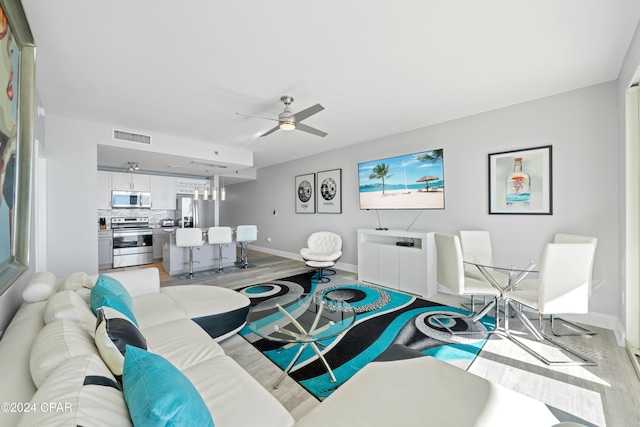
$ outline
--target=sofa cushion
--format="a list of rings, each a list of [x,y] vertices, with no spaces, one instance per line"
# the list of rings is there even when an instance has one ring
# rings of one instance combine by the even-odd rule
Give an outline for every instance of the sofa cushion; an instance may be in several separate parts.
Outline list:
[[[37,336],[45,325],[43,319],[43,313],[46,302],[23,304],[7,327],[0,341],[0,378],[4,386],[0,386],[0,402],[28,402],[37,390],[31,378],[29,353]],[[17,424],[20,416],[19,412],[6,412],[0,411],[0,426],[13,426]]]
[[[95,280],[91,279],[86,273],[82,272],[73,273],[66,277],[59,290],[71,290],[76,291],[89,305],[90,289],[95,285]]]
[[[120,426],[124,427],[132,425],[122,391],[118,387],[113,376],[97,355],[84,355],[74,357],[63,362],[54,370],[32,398],[29,407],[35,410],[23,413],[18,426],[22,427],[27,426]]]
[[[190,319],[179,319],[164,323],[148,328],[141,329],[149,347],[152,348],[154,353],[160,354],[180,370],[199,363],[210,358],[225,354],[222,347],[216,342],[209,337],[205,331]]]
[[[160,288],[160,277],[158,268],[152,267],[144,268],[104,273],[104,275],[110,276],[118,280],[130,294],[133,297],[150,294],[155,294],[159,292]]]
[[[191,318],[195,318],[229,312],[241,308],[249,306],[250,302],[249,298],[242,294],[233,290],[217,286],[187,285],[182,285],[178,286],[169,286],[161,288],[160,293],[169,296],[184,312],[186,317]]]
[[[74,291],[70,290],[65,290],[53,294],[46,303],[44,313],[44,320],[46,324],[51,323],[56,320],[63,319],[71,320],[79,324],[93,336],[96,323],[96,317],[82,297]]]
[[[122,376],[124,359],[127,346],[132,346],[144,349],[147,349],[146,340],[135,324],[125,315],[109,307],[100,307],[99,311],[95,333],[95,344],[103,360],[115,376]]]
[[[249,426],[272,427],[285,427],[294,425],[294,418],[277,399],[229,356],[221,355],[207,360],[188,368],[182,369],[183,373],[190,379],[202,397],[214,418],[216,425],[221,426]],[[243,410],[242,405],[238,406],[238,402],[250,402],[250,405]],[[328,423],[324,426],[332,426],[332,423]]]
[[[188,318],[184,310],[171,298],[163,293],[157,293],[134,297],[133,300],[133,306],[139,328],[144,329],[175,320]]]
[[[75,356],[90,354],[99,355],[93,339],[88,332],[75,322],[67,319],[61,319],[44,326],[36,338],[31,348],[30,357],[30,369],[32,378],[35,385],[39,388],[59,364],[65,360]]]
[[[23,292],[23,299],[28,302],[37,302],[46,300],[55,292],[56,278],[54,274],[50,272],[40,272],[35,274]]]
[[[104,306],[111,307],[124,314],[137,325],[137,322],[132,310],[133,304],[131,297],[125,288],[114,278],[104,275],[100,275],[94,286],[91,290],[90,302],[91,308],[94,314],[98,315],[98,309]]]
[[[126,352],[124,364],[123,383],[124,394],[131,418],[136,426],[185,426],[189,425],[206,427],[214,425],[211,415],[201,396],[191,382],[175,367],[165,359],[160,356],[135,347],[129,347]]]
[[[461,369],[448,363],[429,356],[400,360],[371,362],[359,371],[319,405],[314,408],[297,423],[295,427],[317,427],[330,425],[336,427],[395,425],[401,426],[418,425],[429,425],[445,427],[473,426],[478,427],[529,427],[552,426],[558,422],[543,402],[538,401]]]

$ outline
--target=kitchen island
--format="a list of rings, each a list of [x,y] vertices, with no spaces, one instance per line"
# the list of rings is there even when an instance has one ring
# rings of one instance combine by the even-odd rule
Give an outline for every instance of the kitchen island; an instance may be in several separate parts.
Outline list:
[[[176,243],[175,228],[164,228],[163,231],[167,233],[168,237],[163,245],[163,265],[165,272],[172,276],[178,276],[189,272],[189,247],[178,247]],[[216,272],[219,264],[218,259],[218,245],[212,245],[206,242],[202,246],[194,248],[193,255],[194,264],[193,271],[198,272],[209,271]],[[222,253],[223,255],[222,266],[235,268],[236,256],[236,241],[231,243],[222,245]]]

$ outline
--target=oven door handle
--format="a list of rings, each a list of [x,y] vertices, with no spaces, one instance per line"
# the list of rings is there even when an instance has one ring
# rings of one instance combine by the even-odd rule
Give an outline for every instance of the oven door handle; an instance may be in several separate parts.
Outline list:
[[[114,231],[113,234],[113,238],[120,237],[136,236],[143,235],[152,235],[154,231],[150,230],[145,230],[141,231],[140,230],[136,231]]]

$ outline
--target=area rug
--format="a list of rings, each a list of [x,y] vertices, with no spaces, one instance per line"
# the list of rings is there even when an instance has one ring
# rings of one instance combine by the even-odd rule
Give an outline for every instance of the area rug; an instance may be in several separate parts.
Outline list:
[[[304,351],[289,375],[318,399],[323,400],[368,363],[373,360],[392,344],[399,343],[465,369],[469,367],[488,339],[487,329],[494,329],[495,319],[486,315],[481,322],[473,323],[465,319],[451,319],[448,325],[454,331],[467,331],[475,333],[462,335],[453,335],[434,321],[431,316],[446,314],[469,314],[465,310],[446,306],[411,295],[385,288],[375,286],[333,275],[328,283],[318,283],[317,276],[306,273],[243,288],[237,290],[250,298],[252,306],[267,299],[290,293],[317,293],[346,301],[352,305],[357,313],[354,325],[345,334],[320,342],[325,347],[323,354],[334,372],[337,382],[332,382],[325,368],[309,346]],[[263,339],[245,326],[240,333],[244,338],[283,370],[295,356],[300,345],[288,345]]]

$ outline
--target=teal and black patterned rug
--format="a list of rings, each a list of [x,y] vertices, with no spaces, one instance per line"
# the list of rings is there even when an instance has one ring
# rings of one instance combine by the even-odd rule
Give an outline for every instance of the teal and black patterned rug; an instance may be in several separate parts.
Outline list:
[[[354,325],[344,334],[321,342],[325,349],[323,353],[336,376],[337,382],[332,382],[323,365],[308,345],[289,375],[321,401],[328,396],[343,383],[392,344],[399,343],[467,370],[488,339],[487,330],[495,327],[494,318],[487,316],[480,322],[472,323],[465,319],[450,319],[449,327],[453,330],[475,332],[471,334],[453,335],[432,320],[433,315],[469,313],[465,310],[438,304],[415,296],[331,275],[329,283],[319,283],[315,275],[307,273],[246,287],[238,290],[250,298],[252,306],[273,297],[293,293],[317,293],[349,302],[357,312]],[[283,370],[295,356],[301,344],[289,345],[267,340],[257,335],[246,326],[239,332],[242,336]]]

